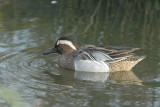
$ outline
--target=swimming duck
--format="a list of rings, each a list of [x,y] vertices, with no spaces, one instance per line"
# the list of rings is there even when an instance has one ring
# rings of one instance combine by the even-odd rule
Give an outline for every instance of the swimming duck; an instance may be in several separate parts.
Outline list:
[[[53,53],[57,53],[61,54],[61,56],[58,63],[61,68],[64,68],[70,70],[92,72],[103,72],[122,71],[129,71],[139,62],[145,58],[145,56],[137,56],[133,53],[132,52],[140,49],[138,48],[129,48],[131,49],[126,48],[108,47],[110,46],[102,47],[104,46],[87,45],[80,47],[71,39],[66,37],[60,37],[56,42],[54,47],[48,51],[43,53],[43,55],[47,55]]]

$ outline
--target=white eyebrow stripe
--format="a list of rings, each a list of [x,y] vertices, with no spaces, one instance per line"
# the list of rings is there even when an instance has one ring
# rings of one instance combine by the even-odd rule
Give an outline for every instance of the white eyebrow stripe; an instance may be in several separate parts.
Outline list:
[[[72,42],[67,40],[58,40],[57,45],[62,44],[68,45],[70,47],[75,50],[76,50],[76,48]]]

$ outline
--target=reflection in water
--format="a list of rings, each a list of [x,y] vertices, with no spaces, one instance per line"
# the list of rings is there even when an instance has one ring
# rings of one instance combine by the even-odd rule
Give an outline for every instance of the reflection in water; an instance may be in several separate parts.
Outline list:
[[[116,82],[116,83],[123,84],[129,84],[142,85],[142,81],[131,71],[120,71],[116,72],[111,72],[109,76],[109,80],[112,80]]]
[[[75,73],[74,77],[77,79],[91,81],[103,82],[107,80],[109,75],[109,73],[107,72],[89,72],[79,71],[75,71]]]
[[[31,107],[31,105],[30,105],[23,100],[19,95],[19,94],[9,89],[2,86],[0,86],[0,107]]]
[[[74,82],[74,71],[69,71],[62,69],[58,67],[57,71],[55,68],[54,72],[48,71],[43,72],[49,76],[47,77],[54,78],[54,83],[58,84],[62,84],[60,85],[62,86],[70,88],[73,88],[75,83]]]
[[[110,72],[87,72],[79,71],[75,71],[75,73],[74,77],[77,79],[91,81],[100,82],[104,82],[108,80],[111,81],[113,81],[120,84],[129,84],[142,85],[142,81],[131,71],[126,71]]]
[[[3,57],[1,59],[2,62],[0,63],[1,75],[0,74],[1,83],[13,90],[14,93],[14,91],[20,94],[18,95],[21,96],[29,96],[22,99],[32,102],[30,103],[34,105],[36,104],[40,104],[41,100],[39,99],[35,99],[35,95],[36,95],[39,93],[41,93],[41,95],[45,95],[46,91],[42,91],[48,87],[48,83],[46,83],[44,82],[48,77],[42,73],[44,69],[45,69],[49,66],[43,66],[46,64],[45,60],[40,58],[40,56],[36,53],[39,53],[39,51],[34,51],[32,52],[16,53],[12,55]],[[33,91],[38,90],[35,92]],[[43,80],[45,80],[44,81],[40,81]]]
[[[160,84],[160,74],[159,59],[160,47],[159,48],[160,35],[159,31],[160,25],[160,6],[158,0],[147,1],[141,0],[142,1],[136,0],[129,1],[121,0],[59,0],[56,4],[52,5],[50,0],[35,0],[33,4],[33,0],[0,0],[0,78],[1,86],[11,90],[9,92],[18,94],[17,100],[22,99],[28,104],[29,102],[30,107],[73,106],[95,107],[102,106],[136,106],[143,107],[147,106],[156,107],[160,107]],[[148,55],[146,59],[134,68],[134,72],[115,72],[107,74],[108,73],[88,73],[74,72],[68,72],[67,70],[63,70],[57,67],[57,61],[58,59],[56,55],[51,55],[43,58],[42,52],[48,47],[52,45],[55,40],[62,36],[70,36],[78,41],[78,44],[111,45],[115,46],[136,47],[142,48],[142,50],[137,53],[144,55]],[[2,96],[0,100],[0,106],[4,104],[5,100],[10,98],[6,96]],[[0,87],[0,95],[6,95],[4,89]],[[142,84],[140,79],[144,80]],[[136,72],[137,76],[133,73]],[[92,85],[90,89],[89,85]]]

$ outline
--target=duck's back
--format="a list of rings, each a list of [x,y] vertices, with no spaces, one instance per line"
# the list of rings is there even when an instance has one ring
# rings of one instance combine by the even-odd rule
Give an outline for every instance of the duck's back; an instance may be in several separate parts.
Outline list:
[[[131,53],[137,50],[139,50],[139,48],[126,48],[120,47],[122,48],[118,47],[105,47],[90,45],[86,45],[88,46],[85,46],[80,49],[79,48],[79,53],[78,55],[79,59],[92,60],[92,61],[103,62],[107,65],[108,65],[110,71],[129,71],[139,62],[145,58],[145,56],[137,56],[133,53]]]
[[[74,52],[70,54],[66,55],[62,55],[61,59],[60,57],[59,65],[63,68],[80,71],[87,71],[89,70],[94,72],[98,72],[119,71],[128,71],[132,69],[137,63],[145,58],[144,56],[137,56],[132,53],[134,51],[139,49],[140,48],[135,48],[127,49],[111,47],[99,47],[92,45],[86,45],[86,46],[79,48]]]

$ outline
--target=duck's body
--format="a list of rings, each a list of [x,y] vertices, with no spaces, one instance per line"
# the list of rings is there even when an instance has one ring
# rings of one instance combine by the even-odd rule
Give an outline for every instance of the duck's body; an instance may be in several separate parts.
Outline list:
[[[82,47],[78,48],[78,45],[77,45],[70,39],[63,37],[59,39],[58,39],[56,43],[55,48],[53,48],[49,51],[44,53],[44,55],[48,55],[47,54],[56,52],[61,54],[61,57],[59,61],[59,66],[66,69],[78,71],[84,71],[99,72],[118,71],[130,71],[137,63],[145,58],[144,56],[135,56],[132,52],[139,49],[140,48],[133,48],[129,49],[110,47],[105,47],[90,45],[86,45]]]

